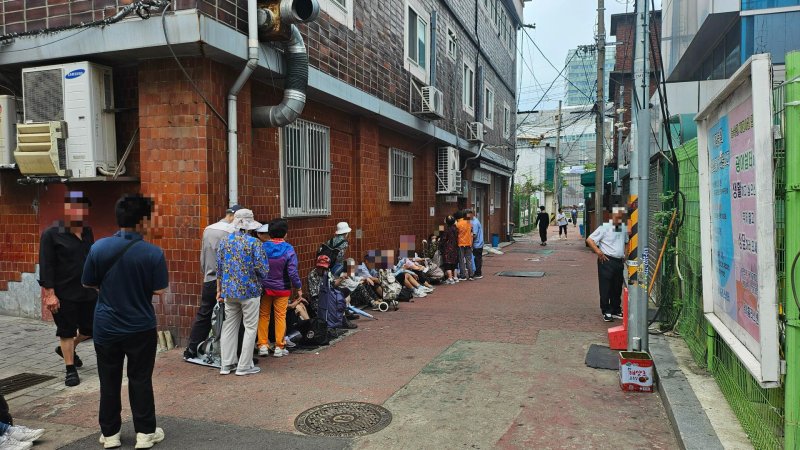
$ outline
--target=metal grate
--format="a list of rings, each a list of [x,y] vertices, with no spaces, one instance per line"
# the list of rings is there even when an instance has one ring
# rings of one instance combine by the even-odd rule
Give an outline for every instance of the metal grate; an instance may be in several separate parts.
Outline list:
[[[43,122],[64,120],[63,87],[62,72],[61,68],[23,73],[24,95],[24,117],[26,122]]]
[[[497,276],[510,277],[538,278],[544,277],[545,272],[539,272],[535,271],[531,272],[527,271],[503,271],[498,273],[497,272]]]
[[[288,217],[329,215],[331,211],[331,173],[330,150],[330,128],[303,120],[298,120],[293,123],[284,127],[281,132],[283,151],[285,212]]]
[[[390,182],[390,201],[407,202],[413,201],[413,169],[414,155],[408,152],[395,148],[391,148],[389,152]]]
[[[29,373],[22,373],[6,378],[0,379],[0,395],[7,395],[53,379],[56,377]]]

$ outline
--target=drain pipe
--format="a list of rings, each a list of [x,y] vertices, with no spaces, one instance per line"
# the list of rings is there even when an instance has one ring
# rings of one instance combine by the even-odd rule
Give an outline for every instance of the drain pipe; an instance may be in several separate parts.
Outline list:
[[[237,115],[238,95],[244,85],[258,66],[258,51],[259,47],[258,34],[258,8],[256,0],[248,0],[247,4],[248,24],[248,59],[246,65],[229,91],[227,96],[228,108],[227,120],[228,124],[228,172],[229,206],[238,204],[238,136]]]

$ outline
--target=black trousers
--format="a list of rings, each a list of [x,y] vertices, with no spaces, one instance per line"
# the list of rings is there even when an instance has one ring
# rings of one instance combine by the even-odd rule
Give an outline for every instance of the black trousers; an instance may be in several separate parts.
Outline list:
[[[548,229],[546,225],[543,229],[543,227],[539,227],[539,232],[540,238],[542,242],[546,242],[547,240],[547,233]]]
[[[559,225],[559,236],[561,236],[563,231],[564,236],[567,236],[567,225]]]
[[[204,282],[201,293],[201,303],[190,332],[188,345],[187,346],[191,351],[196,352],[198,345],[208,337],[212,326],[211,321],[213,310],[217,302],[216,295],[216,281]]]
[[[124,361],[127,356],[128,390],[134,428],[137,433],[154,434],[156,427],[156,419],[152,379],[157,345],[157,333],[156,328],[146,331],[129,335],[123,339],[113,343],[102,345],[95,342],[100,388],[99,422],[103,436],[112,436],[118,433],[121,427],[121,391]]]
[[[483,247],[480,248],[473,248],[473,253],[475,265],[475,276],[482,276],[482,265]]]
[[[624,279],[624,263],[622,259],[610,259],[605,262],[598,261],[598,273],[600,302],[600,306],[602,314],[616,314],[622,312],[621,307],[621,298]]]

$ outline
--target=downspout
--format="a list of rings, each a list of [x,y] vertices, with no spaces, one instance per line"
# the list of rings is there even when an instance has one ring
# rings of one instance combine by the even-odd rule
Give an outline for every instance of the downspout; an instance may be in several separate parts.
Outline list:
[[[238,203],[238,138],[237,115],[238,95],[244,85],[258,66],[258,50],[259,46],[258,35],[258,9],[256,0],[248,0],[247,4],[248,24],[248,59],[246,65],[233,85],[230,89],[227,97],[228,103],[228,175],[229,205],[231,206]]]

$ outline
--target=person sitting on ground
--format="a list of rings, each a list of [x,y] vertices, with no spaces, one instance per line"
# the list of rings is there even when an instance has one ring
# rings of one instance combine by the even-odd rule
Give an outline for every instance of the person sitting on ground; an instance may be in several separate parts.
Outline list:
[[[372,288],[379,299],[383,297],[378,270],[375,268],[374,261],[374,257],[368,254],[364,256],[364,261],[356,268],[356,275],[364,278],[366,285]]]
[[[349,304],[357,308],[362,308],[368,306],[376,307],[380,300],[375,292],[367,283],[368,279],[372,282],[371,278],[365,278],[356,274],[356,262],[351,258],[346,259],[346,270],[340,275],[340,287],[349,291]]]
[[[435,290],[431,283],[431,279],[427,276],[428,270],[424,265],[424,258],[417,258],[407,257],[402,259],[402,265],[403,269],[413,272],[416,276],[417,280],[425,289],[429,293]]]
[[[458,263],[458,241],[457,230],[455,226],[456,219],[452,216],[448,216],[445,221],[445,227],[440,236],[439,243],[439,250],[442,262],[441,267],[445,272],[446,276],[445,284],[453,284],[457,283],[458,279],[455,275],[456,267]]]
[[[393,270],[396,281],[413,291],[413,296],[417,298],[423,298],[429,293],[433,291],[420,283],[418,275],[412,271],[405,268],[405,258],[401,258],[392,270]]]
[[[344,264],[346,257],[346,252],[349,245],[348,239],[351,229],[347,222],[339,222],[337,225],[335,236],[324,243],[318,256],[325,253],[331,260],[331,271],[334,277],[338,277],[344,269]]]
[[[33,446],[33,442],[37,440],[45,433],[45,429],[32,429],[21,425],[13,426],[13,421],[8,411],[8,406],[2,394],[0,394],[0,449],[7,450],[25,450],[29,449]]]
[[[283,219],[275,219],[268,226],[269,240],[263,242],[263,247],[267,257],[269,266],[269,273],[262,283],[265,292],[261,298],[258,331],[258,347],[260,357],[269,355],[268,338],[268,332],[271,315],[274,311],[275,341],[274,357],[281,357],[289,354],[285,347],[284,340],[286,332],[286,316],[290,298],[302,300],[302,295],[298,295],[302,287],[302,283],[297,268],[298,262],[295,250],[285,239],[288,231],[288,222]]]
[[[318,316],[318,310],[320,287],[325,274],[329,270],[331,262],[329,257],[325,255],[319,255],[316,260],[315,266],[309,273],[307,278],[308,300],[310,311],[314,317]]]

